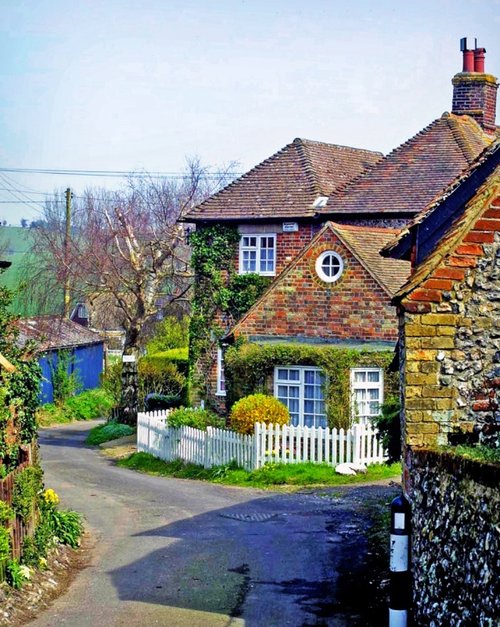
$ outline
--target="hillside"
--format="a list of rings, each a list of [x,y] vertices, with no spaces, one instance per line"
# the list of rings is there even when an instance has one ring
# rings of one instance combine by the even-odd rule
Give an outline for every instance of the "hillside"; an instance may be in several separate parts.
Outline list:
[[[0,227],[0,258],[12,262],[12,266],[0,274],[0,285],[7,287],[12,290],[17,290],[22,282],[25,274],[25,269],[32,243],[33,231],[20,227],[10,226]],[[21,292],[13,298],[12,310],[23,317],[48,313],[55,313],[60,310],[60,305],[62,298],[56,298],[52,300],[49,306],[46,305],[41,309],[34,303],[30,301],[28,292]]]

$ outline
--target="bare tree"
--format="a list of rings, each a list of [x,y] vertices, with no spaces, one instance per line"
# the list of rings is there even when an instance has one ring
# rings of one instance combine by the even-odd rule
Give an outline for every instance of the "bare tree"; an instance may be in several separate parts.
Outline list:
[[[50,274],[53,282],[61,288],[68,277],[74,300],[86,296],[105,295],[123,314],[125,333],[122,382],[121,418],[128,422],[135,422],[137,413],[137,362],[142,332],[148,322],[170,303],[188,299],[192,275],[189,265],[189,252],[186,241],[186,227],[177,221],[187,210],[211,194],[231,177],[229,168],[214,178],[197,160],[190,160],[184,176],[177,179],[155,178],[143,175],[129,177],[126,189],[120,192],[98,191],[87,191],[82,198],[74,198],[72,217],[72,234],[69,242],[65,241],[64,209],[60,202],[47,205],[44,218],[44,226],[35,230],[32,257],[39,265],[38,272],[32,274],[30,283]]]

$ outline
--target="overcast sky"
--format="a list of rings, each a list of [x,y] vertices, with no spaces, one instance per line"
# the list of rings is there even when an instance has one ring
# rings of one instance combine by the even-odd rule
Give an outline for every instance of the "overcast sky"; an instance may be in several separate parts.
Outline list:
[[[236,160],[244,172],[297,137],[380,150],[387,153],[451,107],[451,77],[461,70],[460,37],[473,36],[487,49],[486,70],[500,77],[500,0],[71,0],[0,0],[0,168],[18,168],[179,172],[188,156],[198,155],[203,163],[215,167]],[[40,205],[19,203],[26,200],[42,201],[45,193],[70,186],[78,193],[91,183],[119,186],[119,180],[0,172],[0,218],[17,225],[22,217],[35,218]]]

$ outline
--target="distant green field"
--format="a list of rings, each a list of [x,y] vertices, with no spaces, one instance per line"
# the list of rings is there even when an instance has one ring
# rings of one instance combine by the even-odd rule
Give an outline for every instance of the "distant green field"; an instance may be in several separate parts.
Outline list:
[[[0,251],[2,251],[0,258],[12,262],[11,266],[0,274],[0,285],[7,287],[13,291],[17,291],[23,279],[25,266],[32,243],[33,232],[29,229],[25,229],[21,227],[12,227],[0,227]],[[60,298],[50,298],[50,305],[45,305],[42,310],[35,304],[29,301],[26,294],[15,294],[11,309],[15,313],[23,317],[49,313],[56,313],[61,310],[62,294]]]

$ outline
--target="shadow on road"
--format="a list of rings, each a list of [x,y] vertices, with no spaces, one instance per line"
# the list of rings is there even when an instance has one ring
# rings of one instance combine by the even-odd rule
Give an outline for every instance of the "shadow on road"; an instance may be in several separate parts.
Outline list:
[[[369,523],[361,501],[371,492],[380,492],[380,487],[351,490],[351,498],[338,498],[331,489],[320,496],[312,494],[274,495],[164,525],[133,536],[139,542],[146,542],[149,537],[165,537],[165,548],[149,553],[142,559],[109,572],[121,600],[159,604],[244,618],[246,626],[269,625],[384,625],[383,619],[374,615],[367,617],[367,578],[363,572],[366,544],[363,533]],[[380,614],[385,617],[385,607]]]

